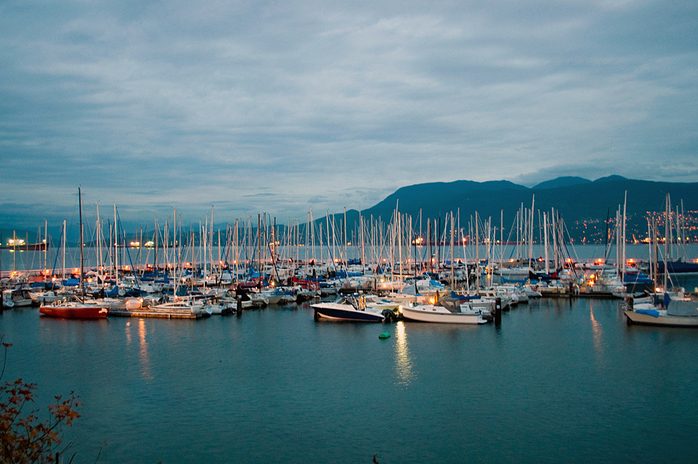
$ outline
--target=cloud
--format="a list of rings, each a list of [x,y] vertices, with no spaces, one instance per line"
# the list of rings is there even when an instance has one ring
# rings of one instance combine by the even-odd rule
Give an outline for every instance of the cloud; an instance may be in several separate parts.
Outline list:
[[[358,2],[343,4],[322,1],[275,3],[205,1],[194,4],[183,2],[4,2],[0,10],[0,145],[3,166],[1,203],[27,205],[24,216],[5,209],[0,222],[38,219],[71,205],[78,185],[97,202],[117,205],[136,221],[177,209],[195,218],[205,216],[212,204],[222,219],[266,212],[286,219],[304,218],[310,208],[320,212],[368,208],[402,185],[435,181],[508,179],[535,183],[560,174],[595,178],[615,173],[626,177],[697,182],[696,161],[698,13],[690,2],[624,1],[470,2],[466,3]]]

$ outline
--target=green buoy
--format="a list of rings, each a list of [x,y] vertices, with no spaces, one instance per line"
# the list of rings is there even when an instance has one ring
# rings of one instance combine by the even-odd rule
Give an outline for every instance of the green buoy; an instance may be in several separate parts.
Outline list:
[[[386,339],[390,337],[390,333],[388,332],[384,332],[379,335],[379,339]]]

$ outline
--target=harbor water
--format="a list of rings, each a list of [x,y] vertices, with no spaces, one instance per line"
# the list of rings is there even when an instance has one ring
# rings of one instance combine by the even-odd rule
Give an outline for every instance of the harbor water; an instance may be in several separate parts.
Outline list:
[[[208,463],[249,462],[282,463],[371,463],[374,455],[379,463],[469,462],[614,463],[694,462],[698,456],[698,383],[698,330],[626,325],[618,300],[542,299],[504,312],[501,325],[467,326],[405,322],[378,324],[315,322],[309,305],[274,306],[244,312],[241,317],[213,317],[199,321],[125,318],[85,321],[40,317],[37,308],[6,310],[0,317],[0,332],[10,346],[3,381],[20,378],[38,384],[37,408],[44,408],[57,395],[75,391],[83,405],[73,427],[64,429],[75,462]],[[385,330],[392,336],[384,341],[377,337]]]

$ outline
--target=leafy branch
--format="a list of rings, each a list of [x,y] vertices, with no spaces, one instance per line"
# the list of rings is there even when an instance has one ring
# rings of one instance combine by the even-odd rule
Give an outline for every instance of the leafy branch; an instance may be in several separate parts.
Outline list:
[[[40,463],[51,463],[60,464],[60,454],[67,448],[58,449],[62,443],[60,435],[62,425],[72,426],[74,420],[81,416],[75,409],[83,404],[77,401],[78,396],[73,392],[65,399],[61,396],[54,396],[56,402],[48,407],[49,418],[43,421],[39,419],[38,410],[33,410],[26,414],[22,413],[27,403],[33,403],[37,384],[24,382],[21,378],[14,381],[6,381],[4,385],[0,385],[0,462],[11,464]],[[4,375],[7,359],[7,353],[12,344],[4,342],[4,337],[0,335],[4,352],[4,357],[0,381]]]

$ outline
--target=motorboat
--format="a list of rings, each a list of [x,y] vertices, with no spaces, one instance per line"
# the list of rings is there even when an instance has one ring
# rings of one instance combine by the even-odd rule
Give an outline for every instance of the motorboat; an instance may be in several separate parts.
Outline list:
[[[325,319],[340,321],[375,322],[382,322],[386,320],[386,311],[395,314],[389,309],[373,309],[367,306],[364,296],[348,296],[340,298],[334,302],[328,302],[316,303],[311,305],[314,311],[314,316],[316,320]]]
[[[468,303],[461,303],[459,299],[454,299],[448,298],[440,300],[437,304],[429,304],[409,306],[401,306],[401,312],[404,318],[410,320],[423,322],[461,324],[483,324],[487,322],[484,318],[481,312],[475,309]]]

